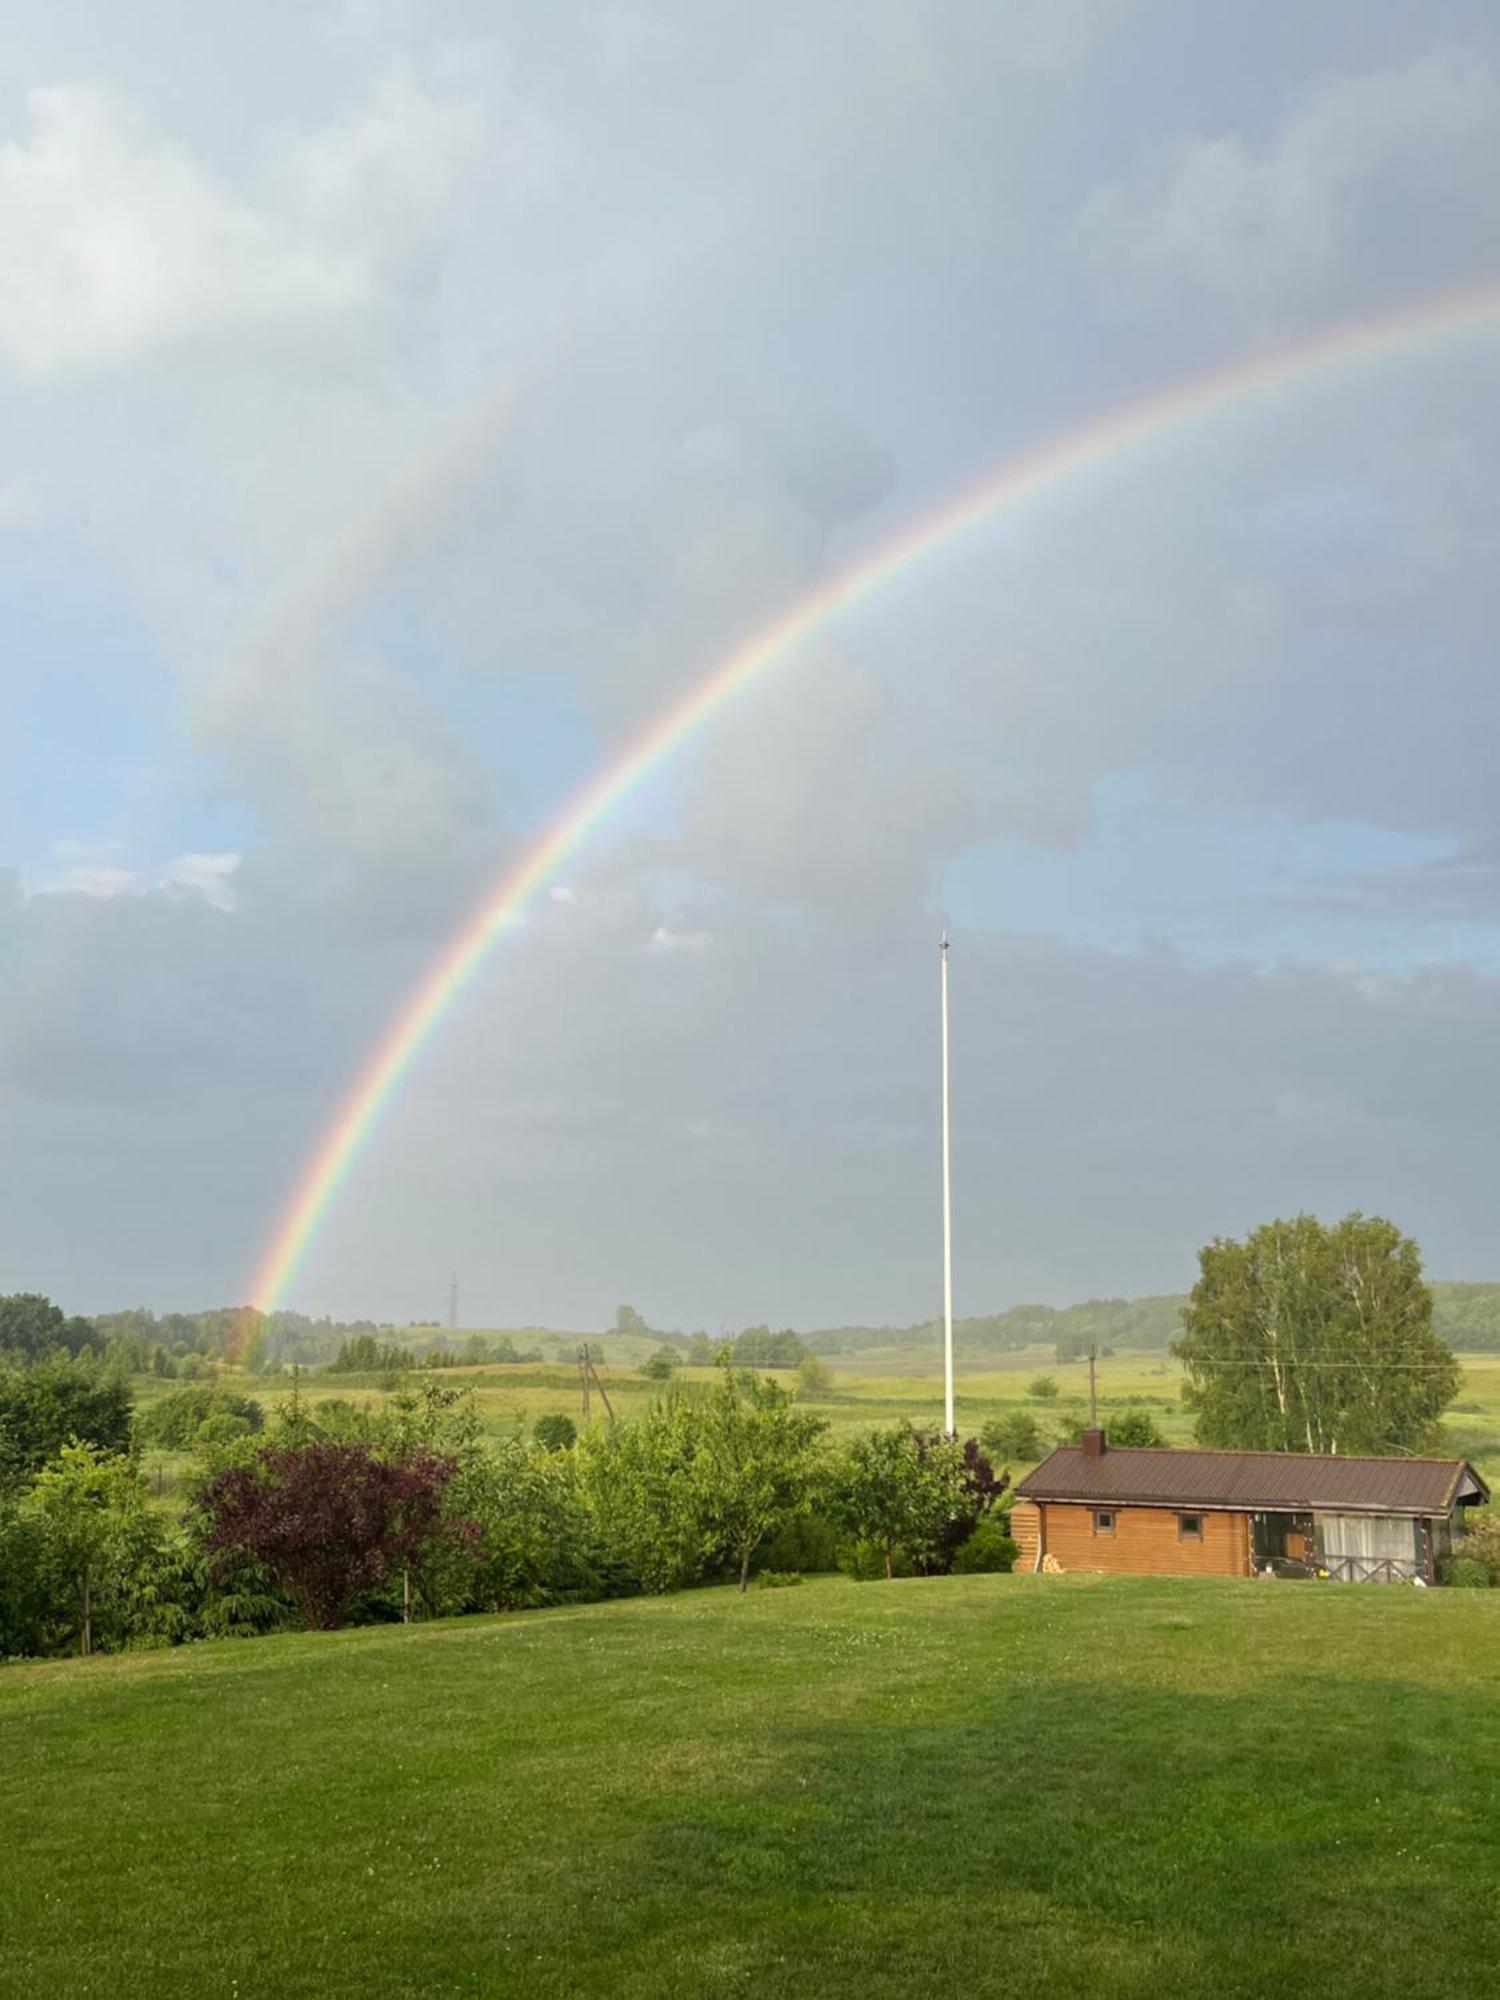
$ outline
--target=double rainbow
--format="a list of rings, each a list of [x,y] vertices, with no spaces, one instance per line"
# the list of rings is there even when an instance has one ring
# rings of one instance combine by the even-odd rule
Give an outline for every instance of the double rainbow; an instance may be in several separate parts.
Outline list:
[[[503,933],[517,922],[534,896],[619,803],[768,669],[819,630],[956,539],[1040,499],[1093,468],[1118,463],[1213,416],[1251,413],[1283,396],[1372,365],[1407,359],[1432,347],[1500,331],[1500,284],[1485,284],[1373,318],[1339,324],[1304,343],[1239,362],[1109,412],[1004,463],[812,590],[734,648],[631,740],[500,880],[445,947],[369,1052],[310,1155],[264,1249],[249,1288],[251,1303],[267,1312],[277,1307],[346,1177],[422,1048]]]

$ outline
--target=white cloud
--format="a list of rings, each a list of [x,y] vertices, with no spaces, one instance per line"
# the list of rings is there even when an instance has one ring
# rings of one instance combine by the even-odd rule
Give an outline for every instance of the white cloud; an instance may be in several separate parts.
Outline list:
[[[1309,97],[1268,144],[1258,148],[1236,134],[1198,139],[1164,151],[1149,174],[1134,181],[1115,180],[1096,187],[1076,215],[1074,242],[1110,275],[1177,274],[1228,300],[1265,303],[1330,290],[1366,239],[1422,217],[1426,228],[1441,232],[1454,198],[1495,207],[1500,189],[1500,87],[1488,62],[1460,50],[1440,49],[1411,64],[1338,78]]]
[[[27,374],[116,360],[217,327],[282,320],[346,309],[368,297],[368,274],[336,249],[314,244],[217,187],[183,148],[142,131],[123,105],[104,90],[73,86],[28,92],[29,133],[0,149],[0,264],[7,276],[0,293],[0,354]]]
[[[124,858],[127,851],[122,841],[90,842],[66,839],[53,843],[52,855],[57,867],[27,881],[27,894],[77,894],[100,900],[161,894],[172,900],[199,900],[225,912],[234,910],[236,902],[233,879],[243,859],[239,853],[184,853],[156,866],[130,864]]]
[[[695,954],[709,949],[713,943],[712,933],[707,930],[679,930],[671,928],[666,922],[656,926],[648,942],[647,949],[660,954]]]
[[[399,57],[384,66],[355,110],[304,132],[283,132],[268,141],[263,168],[242,191],[221,182],[186,147],[156,132],[115,92],[77,85],[35,89],[26,95],[27,131],[0,148],[0,357],[28,375],[117,362],[197,338],[247,328],[283,330],[367,311],[410,275],[447,231],[467,189],[501,187],[507,199],[528,193],[552,174],[563,154],[545,122],[516,99],[498,55],[478,45],[437,51],[423,66]]]
[[[170,892],[198,896],[216,908],[228,911],[236,907],[233,879],[243,857],[237,853],[185,853],[168,862],[160,877],[161,886]]]
[[[504,59],[486,43],[442,47],[421,65],[406,57],[394,58],[378,75],[367,100],[349,116],[289,141],[277,157],[273,176],[289,210],[299,216],[314,239],[329,245],[357,246],[362,263],[370,273],[400,280],[411,262],[447,236],[476,189],[510,207],[552,183],[564,168],[568,152],[554,128],[515,94]]]

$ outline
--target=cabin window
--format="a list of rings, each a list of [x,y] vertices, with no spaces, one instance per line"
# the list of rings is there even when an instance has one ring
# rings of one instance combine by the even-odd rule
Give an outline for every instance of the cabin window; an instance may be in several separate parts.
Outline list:
[[[1115,1531],[1115,1514],[1113,1510],[1096,1510],[1093,1517],[1094,1534],[1113,1535]]]
[[[1179,1539],[1185,1541],[1201,1541],[1203,1536],[1203,1527],[1202,1516],[1197,1514],[1180,1514],[1178,1518],[1179,1526]]]

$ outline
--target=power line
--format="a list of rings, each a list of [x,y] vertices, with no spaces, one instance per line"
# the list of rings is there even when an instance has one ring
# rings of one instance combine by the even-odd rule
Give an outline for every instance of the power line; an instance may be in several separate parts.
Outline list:
[[[1235,1367],[1296,1370],[1325,1369],[1349,1372],[1378,1367],[1389,1372],[1446,1372],[1447,1364],[1439,1362],[1406,1362],[1386,1361],[1379,1358],[1342,1361],[1305,1360],[1295,1357],[1280,1360],[1234,1359],[1217,1360],[1196,1364],[1200,1367],[1218,1369]],[[1184,1372],[1189,1372],[1193,1364],[1181,1363]]]

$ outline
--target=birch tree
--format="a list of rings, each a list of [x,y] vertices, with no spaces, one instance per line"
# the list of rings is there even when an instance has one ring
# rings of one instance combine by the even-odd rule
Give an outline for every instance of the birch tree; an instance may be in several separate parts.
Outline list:
[[[1422,1278],[1419,1247],[1385,1219],[1352,1214],[1330,1228],[1308,1214],[1264,1224],[1243,1241],[1220,1238],[1200,1251],[1200,1275],[1183,1314],[1184,1331],[1173,1351],[1185,1365],[1199,1443],[1212,1447],[1329,1453],[1412,1454],[1433,1448],[1439,1437],[1438,1420],[1458,1389],[1459,1367],[1449,1347],[1432,1331],[1432,1296]]]

